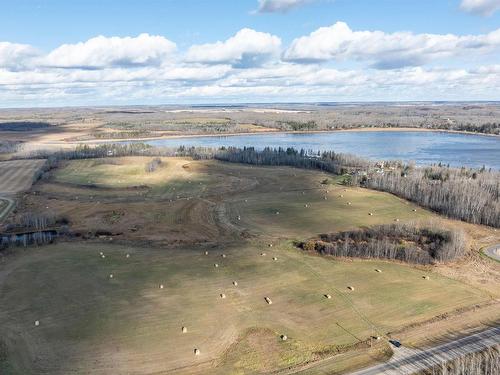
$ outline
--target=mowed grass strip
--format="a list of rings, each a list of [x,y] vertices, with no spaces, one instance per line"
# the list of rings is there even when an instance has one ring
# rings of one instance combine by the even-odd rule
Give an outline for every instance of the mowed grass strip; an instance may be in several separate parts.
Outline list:
[[[302,254],[286,243],[266,250],[267,256],[261,256],[262,247],[256,243],[240,244],[222,249],[210,249],[207,256],[202,248],[186,248],[175,250],[135,248],[100,244],[61,244],[40,248],[35,254],[21,253],[16,261],[1,267],[0,272],[4,276],[0,288],[0,334],[9,349],[9,362],[17,364],[24,373],[65,373],[69,370],[105,374],[111,367],[116,373],[166,371],[216,360],[239,338],[244,338],[249,329],[266,330],[262,341],[278,345],[293,345],[293,356],[285,356],[276,366],[292,365],[310,358],[313,352],[335,345],[347,345],[366,338],[374,333],[370,322],[384,332],[405,324],[425,319],[446,311],[483,300],[486,296],[471,290],[465,285],[433,274],[430,280],[422,280],[422,271],[411,267],[387,262],[365,261],[346,262]],[[237,364],[229,355],[221,365],[228,373],[242,365],[249,370],[259,368],[258,357],[250,353]],[[280,334],[287,334],[286,344],[279,341]],[[201,356],[194,356],[193,348],[199,348]],[[272,298],[272,305],[266,304],[265,296]],[[354,291],[347,291],[348,284],[356,287]],[[42,353],[44,361],[34,361]],[[187,334],[181,331],[182,326],[187,326]],[[275,341],[269,339],[269,332],[275,336]],[[324,297],[325,293],[331,294],[331,300]],[[383,273],[374,272],[375,268],[382,269]],[[39,327],[33,326],[36,320],[40,321]]]

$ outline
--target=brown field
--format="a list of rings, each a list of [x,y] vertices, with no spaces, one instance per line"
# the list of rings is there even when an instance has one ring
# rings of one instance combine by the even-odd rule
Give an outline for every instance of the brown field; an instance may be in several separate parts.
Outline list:
[[[0,194],[13,194],[28,190],[32,184],[34,175],[42,166],[45,162],[44,160],[15,160],[13,161],[6,161],[0,162]]]
[[[0,262],[0,374],[259,374],[303,366],[307,361],[323,360],[318,367],[304,369],[305,373],[340,371],[388,356],[387,341],[383,339],[369,352],[366,341],[374,334],[387,338],[391,332],[398,332],[408,345],[417,345],[434,332],[441,337],[456,325],[486,323],[498,316],[490,305],[480,315],[468,313],[457,319],[458,310],[489,303],[500,297],[498,264],[481,258],[476,251],[484,242],[500,240],[494,229],[450,221],[389,194],[339,185],[337,176],[291,168],[258,167],[182,158],[163,158],[160,168],[149,174],[144,167],[151,158],[129,157],[65,162],[46,179],[38,181],[20,201],[16,215],[28,212],[50,212],[67,218],[76,237],[46,247],[16,251]],[[413,266],[390,261],[339,259],[305,254],[293,246],[293,239],[303,240],[321,233],[392,222],[397,218],[403,222],[433,220],[433,226],[463,226],[471,240],[471,250],[465,259],[449,265]],[[433,321],[440,314],[448,314],[450,319]],[[269,306],[263,297],[270,297],[273,303]],[[345,350],[350,352],[334,357],[335,353]],[[194,356],[194,348],[200,349],[200,356]],[[287,342],[280,339],[282,334],[289,336]],[[423,280],[422,274],[430,275],[430,280]],[[187,333],[182,333],[181,326],[187,326]]]

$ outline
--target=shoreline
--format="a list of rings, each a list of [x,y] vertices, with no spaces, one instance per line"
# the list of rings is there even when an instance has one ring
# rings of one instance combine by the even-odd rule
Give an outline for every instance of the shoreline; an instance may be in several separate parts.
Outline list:
[[[442,129],[414,128],[405,127],[391,128],[371,128],[366,128],[338,129],[322,130],[300,131],[287,131],[275,130],[251,132],[212,134],[184,134],[164,135],[157,137],[128,138],[112,139],[100,139],[76,141],[59,141],[43,143],[48,144],[93,144],[108,143],[131,142],[162,140],[173,139],[208,137],[229,137],[238,136],[261,135],[286,134],[316,134],[342,132],[432,132],[458,134],[494,137],[500,137],[500,134],[490,134],[465,131]]]

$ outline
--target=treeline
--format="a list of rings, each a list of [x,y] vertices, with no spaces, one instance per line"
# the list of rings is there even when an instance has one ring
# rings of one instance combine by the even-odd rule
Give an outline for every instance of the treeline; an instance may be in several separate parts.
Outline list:
[[[445,362],[430,369],[420,372],[419,375],[470,375],[474,374],[489,375],[496,375],[500,374],[500,345],[496,345],[483,351],[466,355],[450,361]]]
[[[9,223],[3,226],[3,233],[0,233],[0,251],[9,247],[27,247],[32,245],[39,246],[52,243],[58,236],[69,232],[68,226],[69,222],[65,217],[47,214],[42,214],[26,213],[18,218],[15,222]]]
[[[464,255],[466,248],[466,240],[463,232],[456,230],[443,230],[427,227],[422,227],[411,224],[394,224],[390,225],[382,225],[360,230],[347,231],[338,233],[321,235],[319,240],[312,240],[298,244],[304,251],[315,251],[321,254],[339,257],[351,257],[373,259],[371,258],[396,260],[408,263],[423,264],[432,264],[438,262],[448,262],[459,258]]]
[[[393,170],[387,170],[383,173],[372,173],[368,177],[356,176],[354,183],[373,189],[389,192],[450,217],[472,223],[500,227],[500,173],[486,170],[457,169],[439,166],[422,168],[409,168]]]
[[[58,233],[55,231],[42,231],[38,232],[18,234],[0,234],[0,250],[4,250],[11,247],[21,247],[36,246],[40,246],[52,243],[58,237]]]
[[[246,147],[242,149],[236,148],[223,148],[214,154],[215,159],[223,161],[256,165],[277,166],[290,166],[299,168],[319,170],[336,174],[342,174],[357,170],[369,168],[370,163],[364,159],[357,157],[353,155],[337,153],[332,151],[320,153],[302,150],[298,151],[292,148],[266,148],[262,150],[257,150],[252,147]]]

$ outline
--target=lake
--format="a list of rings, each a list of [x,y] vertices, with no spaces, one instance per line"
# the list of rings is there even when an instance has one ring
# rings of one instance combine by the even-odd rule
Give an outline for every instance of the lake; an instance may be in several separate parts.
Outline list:
[[[406,161],[414,161],[420,165],[427,164],[442,163],[457,167],[463,166],[492,168],[500,171],[500,137],[442,132],[414,131],[336,131],[317,133],[277,133],[225,136],[206,136],[164,139],[145,141],[149,144],[160,146],[177,147],[182,145],[187,146],[216,147],[227,146],[239,147],[250,146],[260,149],[267,147],[292,147],[297,149],[316,150],[331,150],[338,152],[354,154],[375,160],[394,159]]]

